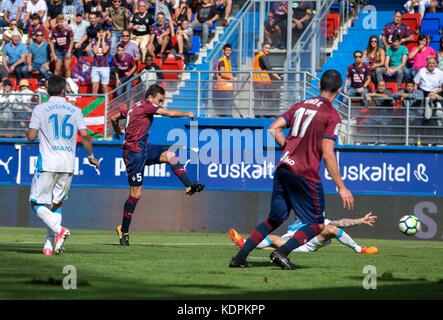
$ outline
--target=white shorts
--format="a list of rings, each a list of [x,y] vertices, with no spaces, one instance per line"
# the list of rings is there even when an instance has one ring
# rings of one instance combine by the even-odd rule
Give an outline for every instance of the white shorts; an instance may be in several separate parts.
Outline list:
[[[109,84],[110,76],[110,67],[95,67],[93,66],[91,70],[91,82],[94,83],[100,82],[100,83],[104,85],[108,85]]]
[[[67,199],[69,189],[70,189],[73,173],[66,173],[44,172],[36,172],[33,177],[30,194],[29,200],[38,204],[49,204],[53,203],[58,204],[63,201]]]

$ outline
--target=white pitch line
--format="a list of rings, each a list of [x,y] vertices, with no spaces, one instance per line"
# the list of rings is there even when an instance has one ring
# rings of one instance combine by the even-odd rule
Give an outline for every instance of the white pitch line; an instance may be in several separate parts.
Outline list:
[[[133,245],[141,245],[148,246],[152,245],[165,246],[233,246],[233,244],[231,243],[133,243]],[[41,244],[42,242],[20,241],[19,242],[13,241],[15,242],[7,241],[0,241],[0,244]],[[73,243],[73,245],[109,245],[120,244],[117,242],[114,242],[110,243]]]

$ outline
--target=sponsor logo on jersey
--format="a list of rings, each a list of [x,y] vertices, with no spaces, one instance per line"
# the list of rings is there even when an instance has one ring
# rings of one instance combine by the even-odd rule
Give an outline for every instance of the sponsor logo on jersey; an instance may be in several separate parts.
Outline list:
[[[280,161],[282,162],[290,165],[293,166],[295,165],[295,161],[289,158],[289,151],[286,151],[284,155],[281,157]]]

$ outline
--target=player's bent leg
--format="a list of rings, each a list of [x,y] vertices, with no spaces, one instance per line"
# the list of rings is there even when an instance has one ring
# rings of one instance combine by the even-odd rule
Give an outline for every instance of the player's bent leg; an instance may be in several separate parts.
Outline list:
[[[237,254],[237,255],[232,258],[229,267],[240,267],[249,266],[246,262],[246,258],[250,252],[260,244],[267,235],[273,231],[283,223],[283,221],[276,220],[272,220],[268,218],[257,226],[253,231],[242,247]]]
[[[164,151],[161,155],[159,160],[163,163],[168,163],[170,167],[173,172],[180,180],[184,184],[186,188],[186,194],[190,196],[197,192],[201,192],[205,187],[205,185],[196,183],[191,181],[187,172],[184,166],[180,162],[176,154],[170,151]]]

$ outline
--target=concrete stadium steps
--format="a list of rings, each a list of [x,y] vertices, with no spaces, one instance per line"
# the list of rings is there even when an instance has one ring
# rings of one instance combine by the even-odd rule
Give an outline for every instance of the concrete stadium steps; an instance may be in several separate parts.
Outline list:
[[[385,25],[393,20],[393,15],[395,11],[384,11],[376,10],[376,20],[373,26],[368,16],[372,13],[366,12],[367,13],[360,12],[358,19],[355,19],[353,27],[349,28],[347,34],[343,36],[343,41],[338,44],[337,50],[333,51],[331,56],[327,58],[327,63],[322,65],[321,69],[322,71],[317,73],[318,78],[322,77],[323,72],[329,69],[335,69],[341,74],[344,83],[346,77],[347,67],[354,62],[353,55],[354,51],[359,50],[363,52],[366,49],[369,38],[373,35],[377,35],[379,39]],[[367,28],[368,25],[376,28],[370,28],[372,29]]]

